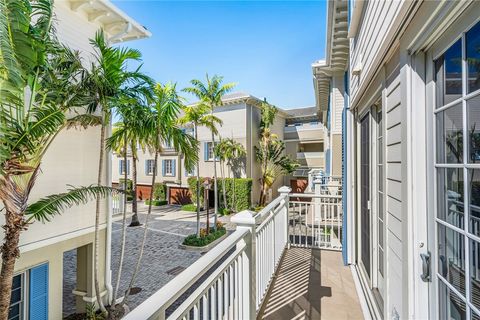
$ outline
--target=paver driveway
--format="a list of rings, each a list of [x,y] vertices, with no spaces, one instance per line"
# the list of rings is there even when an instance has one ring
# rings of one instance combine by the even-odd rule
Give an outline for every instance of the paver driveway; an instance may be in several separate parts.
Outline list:
[[[191,252],[178,248],[184,237],[195,232],[196,224],[196,213],[181,211],[177,206],[166,206],[154,209],[150,218],[147,234],[147,238],[142,263],[134,287],[142,288],[140,292],[130,296],[128,304],[131,310],[167,283],[177,275],[166,273],[176,267],[178,271],[189,266],[202,255],[198,252]],[[144,227],[127,228],[127,237],[120,289],[120,297],[127,287],[134,269],[143,235]],[[67,315],[75,311],[75,300],[71,293],[75,286],[75,274],[76,254],[74,250],[64,254],[64,314]],[[115,216],[112,231],[112,283],[115,284],[120,254],[120,244],[122,224],[119,216]],[[142,205],[138,208],[140,221],[144,223],[146,215],[146,206]],[[220,217],[221,221],[227,223],[227,228],[231,227],[228,223],[229,217]],[[205,216],[202,212],[202,222],[205,222]]]

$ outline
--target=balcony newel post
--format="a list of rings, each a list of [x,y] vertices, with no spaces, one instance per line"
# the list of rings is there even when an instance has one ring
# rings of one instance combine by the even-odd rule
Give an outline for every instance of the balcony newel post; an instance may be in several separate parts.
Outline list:
[[[285,222],[284,220],[285,226],[285,239],[286,243],[284,245],[288,248],[290,248],[289,229],[289,215],[288,217],[289,211],[288,213],[289,207],[289,195],[292,190],[289,186],[283,186],[278,189],[278,191],[283,199],[283,205],[284,207],[282,209],[285,216]]]
[[[245,274],[245,268],[242,276],[243,286],[243,317],[247,319],[256,319],[257,292],[256,260],[256,225],[254,216],[255,212],[248,210],[244,210],[235,215],[231,218],[231,222],[237,226],[237,229],[242,228],[246,228],[250,231],[245,239],[246,244],[244,266],[249,271]]]

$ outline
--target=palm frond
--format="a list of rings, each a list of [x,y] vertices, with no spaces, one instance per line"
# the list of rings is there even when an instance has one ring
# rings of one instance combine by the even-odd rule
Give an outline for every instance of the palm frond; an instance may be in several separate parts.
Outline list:
[[[28,217],[27,221],[35,220],[44,223],[50,221],[52,217],[59,214],[69,208],[73,206],[87,203],[89,201],[98,197],[104,198],[111,194],[113,194],[121,191],[114,188],[102,186],[95,186],[80,187],[70,187],[67,192],[47,196],[29,205],[24,213]]]
[[[102,123],[102,118],[99,116],[94,115],[90,114],[80,114],[75,116],[68,119],[67,118],[66,124],[66,128],[69,129],[75,128],[76,129],[80,128],[87,129],[88,127],[95,126],[100,126]]]

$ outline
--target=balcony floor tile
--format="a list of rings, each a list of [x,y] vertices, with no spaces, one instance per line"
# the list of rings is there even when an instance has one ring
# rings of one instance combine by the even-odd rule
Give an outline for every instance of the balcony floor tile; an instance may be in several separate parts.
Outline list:
[[[343,265],[341,253],[334,251],[299,248],[292,248],[287,250],[279,268],[278,272],[268,293],[264,304],[258,315],[258,319],[274,320],[329,319],[363,319],[363,315],[353,280],[350,268]]]

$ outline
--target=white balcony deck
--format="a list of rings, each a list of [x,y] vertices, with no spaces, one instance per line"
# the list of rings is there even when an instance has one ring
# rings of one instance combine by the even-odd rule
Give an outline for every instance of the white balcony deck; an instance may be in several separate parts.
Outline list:
[[[125,320],[156,319],[331,319],[363,318],[350,269],[343,265],[341,258],[342,212],[340,191],[337,183],[333,195],[329,188],[324,186],[315,194],[289,194],[290,190],[287,186],[280,189],[280,196],[258,213],[244,211],[232,217],[231,221],[237,225],[237,229],[224,240],[139,306],[126,315]]]

